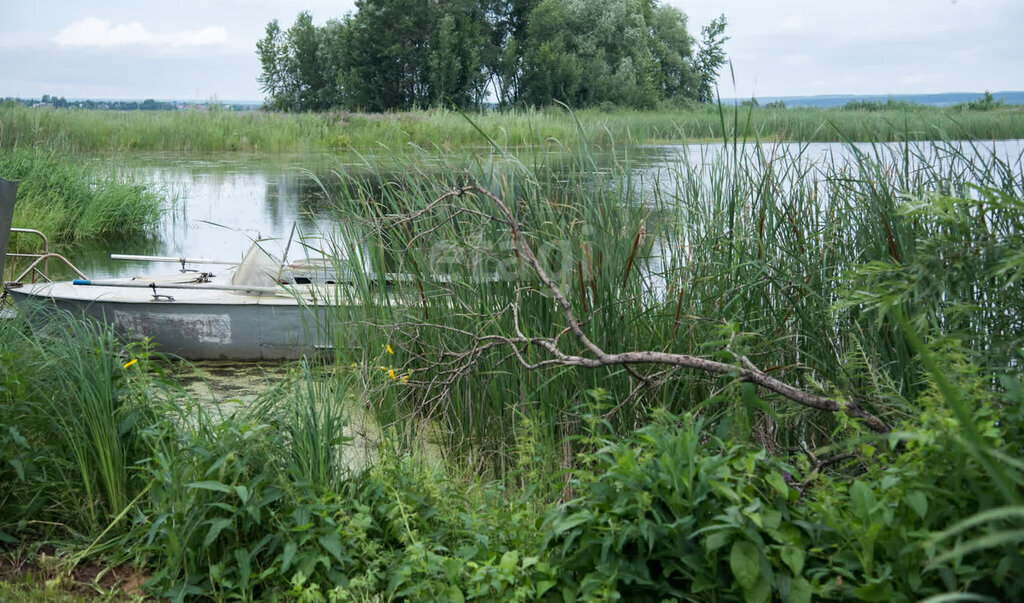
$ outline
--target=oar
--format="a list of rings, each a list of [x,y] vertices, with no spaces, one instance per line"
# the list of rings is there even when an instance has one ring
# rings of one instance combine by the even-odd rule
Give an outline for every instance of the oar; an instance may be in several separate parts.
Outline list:
[[[200,258],[177,257],[167,256],[131,255],[127,254],[111,254],[110,258],[114,260],[146,261],[199,264],[237,265],[241,262],[233,260],[231,261]]]
[[[77,279],[72,281],[72,285],[87,286],[100,286],[134,288],[149,288],[156,284],[158,288],[171,289],[225,290],[230,291],[254,292],[265,293],[284,293],[284,289],[276,287],[248,286],[190,283],[162,283],[154,281],[147,282],[143,279],[136,282],[121,280],[105,280]]]

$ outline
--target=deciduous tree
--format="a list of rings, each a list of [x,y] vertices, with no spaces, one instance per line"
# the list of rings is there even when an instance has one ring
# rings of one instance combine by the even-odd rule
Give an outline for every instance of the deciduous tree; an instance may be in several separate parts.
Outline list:
[[[464,108],[481,106],[489,96],[505,107],[520,103],[541,107],[559,101],[575,107],[606,105],[651,108],[661,103],[711,99],[714,83],[724,62],[725,18],[720,16],[704,28],[696,54],[683,11],[648,0],[356,0],[356,12],[316,27],[309,12],[300,13],[293,26],[283,32],[276,20],[267,25],[265,37],[256,44],[262,68],[259,82],[273,110],[320,111],[335,107],[371,111],[404,110],[452,103]]]

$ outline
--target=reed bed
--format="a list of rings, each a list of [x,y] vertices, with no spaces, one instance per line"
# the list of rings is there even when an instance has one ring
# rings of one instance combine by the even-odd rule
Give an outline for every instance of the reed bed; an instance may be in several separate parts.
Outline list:
[[[62,536],[100,532],[125,508],[141,487],[129,468],[142,451],[135,427],[153,416],[153,406],[142,402],[146,394],[132,380],[133,372],[121,367],[143,351],[139,346],[123,346],[109,329],[40,308],[23,308],[18,318],[0,323],[0,355],[3,359],[2,399],[5,424],[13,438],[4,442],[12,447],[4,452],[19,479],[5,472],[4,480],[10,489],[0,503],[1,533],[18,526],[18,521],[30,521],[22,529],[49,532],[56,526],[63,530]]]
[[[482,145],[478,132],[459,113],[443,109],[383,114],[365,114],[338,112],[315,114],[237,113],[220,110],[167,112],[126,112],[28,108],[10,104],[0,106],[0,148],[36,148],[68,153],[159,151],[198,153],[230,151],[251,152],[291,152],[386,148],[396,152],[408,146],[442,150]],[[680,142],[723,139],[749,135],[767,139],[805,141],[874,140],[928,140],[945,138],[1004,139],[1024,137],[1024,113],[1015,108],[981,111],[930,108],[892,109],[873,111],[755,108],[744,109],[740,119],[722,120],[717,106],[705,106],[648,112],[590,109],[573,115],[557,107],[545,110],[523,109],[475,114],[472,119],[490,138],[509,148],[563,143],[576,144],[582,135],[590,144],[602,147],[655,142]]]
[[[531,338],[557,342],[559,353],[588,355],[551,288],[523,258],[516,237],[525,239],[569,302],[587,338],[607,352],[653,351],[715,358],[742,368],[747,361],[790,384],[845,403],[856,403],[890,423],[911,412],[925,388],[920,362],[898,317],[905,315],[932,337],[962,336],[972,361],[992,372],[1012,369],[1021,338],[1014,309],[1022,302],[1019,281],[1000,285],[1019,259],[1022,187],[1021,159],[954,142],[846,147],[850,159],[811,160],[803,146],[733,142],[700,158],[682,156],[644,182],[626,165],[598,172],[588,145],[577,148],[570,170],[548,168],[543,154],[517,156],[500,148],[470,170],[451,170],[438,182],[424,182],[411,164],[404,178],[344,179],[335,191],[325,187],[348,228],[333,245],[346,270],[359,275],[347,301],[360,309],[337,317],[339,363],[355,362],[378,376],[365,396],[384,424],[411,435],[428,429],[449,453],[505,477],[514,472],[523,448],[541,447],[547,460],[570,467],[582,423],[580,408],[594,402],[607,405],[604,418],[620,435],[641,425],[653,407],[676,413],[697,412],[729,437],[750,439],[771,450],[826,445],[859,432],[844,416],[799,406],[728,377],[657,365],[593,368],[567,366]],[[477,190],[452,197],[449,190],[475,182],[494,197]],[[495,199],[503,200],[516,220],[500,212]]]
[[[812,161],[803,146],[727,142],[699,157],[682,156],[658,173],[637,173],[627,164],[600,171],[589,145],[556,144],[572,154],[516,153],[492,140],[473,166],[441,171],[411,163],[368,178],[340,174],[322,185],[344,225],[332,238],[302,241],[330,253],[351,282],[334,289],[339,304],[324,327],[335,337],[335,356],[322,364],[303,363],[251,405],[197,403],[144,344],[123,344],[106,328],[42,308],[0,322],[0,536],[18,563],[42,542],[60,549],[57,585],[84,559],[110,567],[130,561],[145,579],[146,593],[168,599],[547,600],[696,597],[718,600],[914,600],[922,597],[1020,599],[1022,592],[1024,392],[1020,378],[1024,189],[1022,161],[956,142],[848,147],[849,159]],[[893,429],[879,434],[849,414],[810,409],[740,379],[748,362],[807,392],[868,409]],[[573,367],[564,358],[595,356],[587,342],[604,350],[695,354],[736,367],[722,374],[652,363]],[[376,418],[382,444],[366,468],[346,464],[353,408]]]
[[[61,245],[87,241],[103,241],[152,234],[159,223],[165,204],[163,197],[148,185],[123,180],[106,173],[103,168],[87,164],[80,159],[59,155],[52,152],[22,149],[5,151],[0,156],[0,175],[7,179],[20,181],[13,227],[36,229],[46,233],[53,243]],[[32,239],[12,237],[12,249],[38,242]]]

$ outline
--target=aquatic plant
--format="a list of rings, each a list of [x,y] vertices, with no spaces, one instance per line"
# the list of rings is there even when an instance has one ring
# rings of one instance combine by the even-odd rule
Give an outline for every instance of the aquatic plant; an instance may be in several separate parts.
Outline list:
[[[939,336],[971,332],[969,347],[991,371],[1013,366],[1013,351],[1021,338],[1012,325],[992,329],[993,321],[1015,320],[1001,308],[1016,307],[1019,288],[1000,288],[997,276],[1012,270],[1019,244],[1020,159],[953,142],[846,147],[851,159],[812,161],[803,146],[732,142],[699,158],[682,154],[646,183],[625,165],[597,172],[588,146],[579,147],[569,169],[547,167],[544,154],[518,156],[500,147],[471,171],[449,170],[436,183],[424,183],[412,165],[406,174],[373,180],[341,177],[341,184],[324,190],[335,199],[347,229],[334,249],[357,284],[341,294],[360,311],[344,310],[333,325],[340,362],[372,367],[374,358],[364,353],[390,344],[403,351],[399,373],[410,376],[406,384],[383,383],[365,395],[385,425],[402,423],[402,433],[418,433],[417,421],[440,422],[444,447],[507,475],[523,423],[541,429],[546,455],[571,467],[579,419],[574,409],[590,390],[603,389],[616,403],[606,419],[626,434],[654,407],[695,412],[728,425],[733,437],[754,439],[772,451],[800,445],[825,446],[858,434],[858,428],[822,408],[862,409],[886,422],[914,408],[923,369],[901,323],[869,296],[903,296],[902,308],[919,318],[914,327]],[[754,380],[751,366],[808,393],[835,400],[834,406],[799,407]],[[683,355],[703,357],[734,368],[712,376],[676,362]],[[949,271],[952,253],[981,260]],[[636,353],[630,362],[607,362],[614,352]],[[916,276],[935,272],[946,263],[943,279],[922,280]],[[970,252],[971,241],[984,240],[985,253]]]
[[[106,111],[26,108],[17,104],[0,105],[0,148],[46,150],[72,154],[162,151],[183,153],[321,151],[350,149],[373,150],[383,145],[395,153],[421,148],[448,151],[460,148],[481,148],[482,142],[476,129],[468,124],[458,112],[442,109],[398,113],[366,114],[339,112],[291,114],[260,112],[196,111]],[[696,105],[689,108],[648,111],[590,109],[571,114],[557,107],[545,110],[521,109],[473,114],[478,127],[506,148],[580,143],[583,137],[589,144],[605,148],[633,144],[713,141],[755,134],[763,140],[810,141],[891,141],[954,138],[989,140],[1024,137],[1024,114],[1018,109],[967,112],[937,108],[896,109],[877,111],[826,110],[813,108],[783,109],[772,107],[744,108],[746,124],[722,122],[716,105]]]
[[[13,227],[32,228],[44,232],[54,244],[61,245],[91,240],[109,240],[153,233],[162,215],[164,200],[152,187],[141,183],[125,181],[107,173],[101,168],[84,164],[81,160],[44,151],[12,150],[0,154],[0,175],[10,180],[20,180]],[[36,244],[36,240],[14,236],[11,242],[12,247],[17,249]]]

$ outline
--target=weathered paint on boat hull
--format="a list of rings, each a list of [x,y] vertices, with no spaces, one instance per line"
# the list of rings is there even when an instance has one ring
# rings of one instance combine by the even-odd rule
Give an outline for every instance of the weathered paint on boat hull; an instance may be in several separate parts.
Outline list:
[[[90,290],[91,296],[68,296],[66,290],[71,284],[55,283],[10,289],[9,293],[17,305],[27,301],[47,302],[75,314],[83,314],[112,325],[119,335],[130,340],[151,339],[161,353],[199,360],[272,360],[295,359],[320,353],[331,348],[332,341],[326,327],[331,307],[303,302],[287,296],[245,295],[205,291],[197,292],[170,290],[175,301],[153,299],[148,289],[107,292]]]

